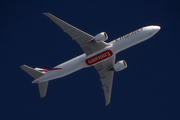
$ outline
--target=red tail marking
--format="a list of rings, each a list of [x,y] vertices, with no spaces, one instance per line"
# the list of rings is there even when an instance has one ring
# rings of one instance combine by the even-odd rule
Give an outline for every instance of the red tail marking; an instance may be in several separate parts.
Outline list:
[[[63,68],[53,68],[49,71],[57,70],[61,70]]]
[[[40,71],[46,72],[50,71],[48,70],[42,70]]]

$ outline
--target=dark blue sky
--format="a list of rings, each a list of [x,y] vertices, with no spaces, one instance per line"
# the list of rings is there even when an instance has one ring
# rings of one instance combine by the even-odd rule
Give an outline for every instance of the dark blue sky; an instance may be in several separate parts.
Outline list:
[[[152,0],[148,1],[140,0],[93,0],[89,1],[73,0],[56,0],[52,1],[18,0],[20,1],[0,0],[0,64],[1,68],[0,101],[0,119],[3,120],[95,120],[180,120],[179,95],[180,90],[179,85],[179,74],[180,60],[179,56],[180,52],[179,47],[180,42],[179,38],[180,24],[180,3],[175,0]],[[69,23],[79,28],[92,35],[95,35],[105,30],[109,37],[108,42],[139,28],[149,25],[157,25],[161,26],[161,30],[153,37],[147,41],[132,47],[118,54],[115,61],[124,60],[128,63],[128,68],[120,72],[116,72],[114,76],[114,80],[112,92],[112,97],[110,105],[105,108],[105,103],[104,96],[98,74],[93,67],[81,70],[63,78],[55,80],[50,82],[46,98],[40,99],[37,85],[31,83],[33,79],[18,67],[21,65],[26,64],[32,67],[39,67],[49,69],[78,55],[83,53],[79,45],[74,41],[47,17],[42,14],[42,12],[49,12]]]

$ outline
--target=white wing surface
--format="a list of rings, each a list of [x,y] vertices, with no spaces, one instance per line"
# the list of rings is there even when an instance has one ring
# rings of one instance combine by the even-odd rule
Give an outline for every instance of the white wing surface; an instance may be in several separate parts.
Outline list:
[[[60,19],[49,13],[42,13],[48,17],[64,30],[64,32],[65,32],[72,37],[73,40],[76,40],[86,54],[87,55],[89,55],[101,49],[105,48],[108,44],[105,42],[95,43],[97,42],[88,42],[94,38],[95,37],[91,35],[71,25]]]
[[[94,65],[94,66],[98,72],[99,73],[102,84],[102,89],[103,87],[106,102],[106,106],[110,103],[111,95],[112,86],[113,82],[114,71],[110,71],[110,69],[114,66],[115,60],[115,56],[114,56],[109,59],[98,64]]]

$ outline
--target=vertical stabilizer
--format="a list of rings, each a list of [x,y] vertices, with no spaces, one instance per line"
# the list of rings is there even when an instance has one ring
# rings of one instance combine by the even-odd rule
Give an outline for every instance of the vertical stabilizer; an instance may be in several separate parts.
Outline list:
[[[40,95],[41,98],[46,96],[46,95],[48,84],[49,81],[44,82],[38,83],[38,84]]]

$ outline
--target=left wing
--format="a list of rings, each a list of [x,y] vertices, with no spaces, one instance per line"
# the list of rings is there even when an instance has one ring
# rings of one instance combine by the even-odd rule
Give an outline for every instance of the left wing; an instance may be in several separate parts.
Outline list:
[[[102,49],[109,45],[105,42],[95,43],[97,42],[88,42],[90,41],[95,37],[91,35],[71,25],[60,19],[49,13],[42,13],[48,17],[60,27],[65,31],[63,32],[65,32],[72,37],[73,40],[76,40],[86,54],[87,55],[89,55],[101,49]]]
[[[103,87],[106,103],[106,107],[110,102],[111,96],[111,92],[112,88],[113,80],[114,71],[110,71],[110,69],[114,66],[115,60],[115,56],[112,56],[111,58],[100,63],[95,65],[94,66],[100,75],[100,77],[102,84],[102,89]]]

